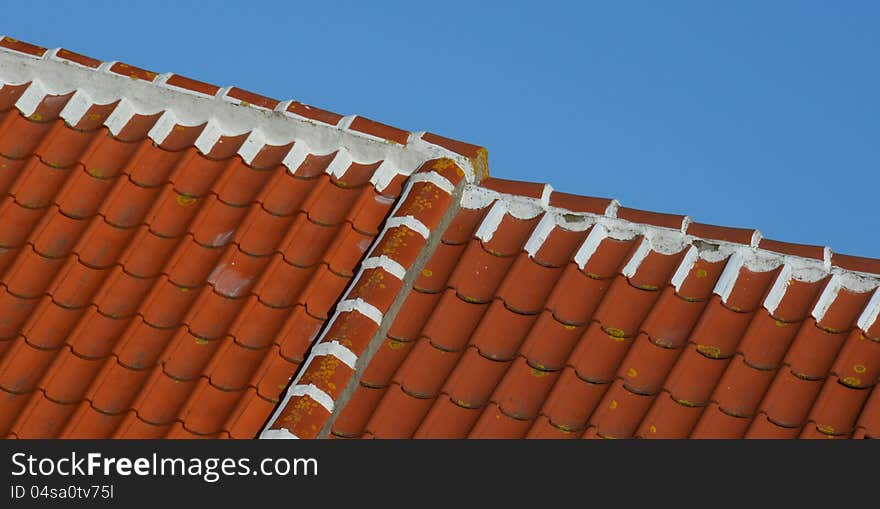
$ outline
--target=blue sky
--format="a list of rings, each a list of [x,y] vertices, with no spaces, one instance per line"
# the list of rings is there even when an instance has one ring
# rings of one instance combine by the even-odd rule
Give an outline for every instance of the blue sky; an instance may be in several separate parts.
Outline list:
[[[16,2],[4,6],[0,33],[49,47],[61,46],[105,60],[120,60],[159,72],[176,72],[220,85],[236,85],[280,99],[293,98],[344,114],[358,113],[408,130],[428,130],[488,147],[492,175],[503,178],[549,182],[560,191],[615,198],[632,207],[691,215],[696,221],[760,229],[770,239],[831,246],[837,252],[880,258],[878,195],[880,188],[880,3],[791,1],[561,2],[291,2],[152,2]]]

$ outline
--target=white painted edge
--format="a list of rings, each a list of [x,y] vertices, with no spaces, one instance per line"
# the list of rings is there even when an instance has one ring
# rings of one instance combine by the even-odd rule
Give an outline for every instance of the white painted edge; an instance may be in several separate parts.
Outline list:
[[[736,251],[730,257],[715,286],[713,292],[722,298],[722,302],[726,303],[728,298],[734,287],[739,276],[741,269],[744,265],[744,258],[740,251]]]
[[[395,216],[387,220],[386,225],[385,232],[390,229],[396,227],[404,226],[420,234],[423,238],[428,239],[431,233],[427,226],[418,219],[413,216]]]
[[[842,287],[842,276],[835,274],[826,285],[815,305],[811,313],[816,322],[820,322],[824,317],[828,310],[836,299],[837,296]]]
[[[209,154],[213,148],[223,135],[223,131],[220,125],[215,120],[209,120],[207,124],[194,143],[195,147],[203,154]]]
[[[381,255],[368,258],[363,261],[361,265],[361,271],[372,269],[379,268],[401,280],[405,277],[406,269],[398,262],[385,255]]]
[[[874,292],[871,298],[859,318],[857,322],[858,327],[864,331],[868,331],[876,322],[880,313],[880,288],[877,288]]]
[[[292,387],[289,395],[288,400],[292,397],[306,395],[320,404],[329,412],[332,413],[334,406],[334,402],[331,396],[313,384],[300,384]]]
[[[378,192],[382,192],[393,180],[397,175],[401,174],[389,160],[383,160],[378,168],[376,169],[371,177],[370,182]]]
[[[306,159],[311,152],[306,142],[301,140],[296,140],[291,150],[286,155],[282,162],[282,163],[291,173],[295,174],[298,169]]]
[[[448,194],[452,194],[454,190],[454,186],[451,181],[436,172],[432,171],[431,172],[417,173],[410,177],[410,182],[414,183],[422,182],[431,183]]]
[[[312,347],[311,357],[328,356],[333,356],[340,360],[354,371],[358,357],[348,348],[344,346],[336,340],[332,340],[332,341],[320,343]]]
[[[152,139],[157,145],[161,145],[172,131],[175,126],[179,122],[174,112],[170,110],[165,110],[153,126],[148,133],[148,137]]]
[[[601,243],[608,235],[608,229],[603,225],[599,224],[595,224],[580,247],[575,255],[574,260],[582,271],[592,256],[596,251]]]
[[[773,284],[764,301],[763,306],[772,317],[780,303],[781,303],[792,280],[792,276],[793,270],[790,264],[784,264]]]
[[[6,48],[0,48],[0,86],[30,83],[17,104],[23,114],[30,115],[45,96],[81,92],[80,97],[90,97],[94,104],[109,104],[120,101],[106,122],[112,134],[117,135],[134,115],[153,115],[159,112],[172,111],[181,125],[194,126],[209,123],[199,140],[198,149],[209,154],[212,142],[223,136],[238,136],[258,129],[265,145],[279,146],[304,142],[317,154],[326,154],[344,148],[349,152],[353,162],[369,164],[384,160],[397,173],[410,176],[429,159],[450,158],[465,171],[466,182],[474,182],[477,169],[474,162],[460,154],[411,135],[408,145],[392,144],[368,134],[347,129],[356,115],[348,115],[335,126],[300,116],[286,110],[291,101],[281,102],[285,109],[277,108],[273,111],[256,105],[242,106],[238,100],[227,96],[230,87],[224,87],[214,96],[169,85],[170,73],[158,74],[153,81],[135,80],[109,71],[116,61],[102,62],[96,70],[57,57],[57,50],[49,50],[42,58]],[[256,151],[247,143],[242,148],[244,157],[251,157]],[[76,118],[76,111],[72,105],[64,119]],[[387,179],[388,173],[381,174]]]
[[[492,207],[481,223],[474,236],[484,242],[490,242],[495,232],[500,225],[504,216],[507,212],[507,207],[503,200],[497,200]]]
[[[337,306],[337,313],[356,311],[380,325],[383,318],[383,313],[376,307],[360,298],[353,299],[347,299],[340,302]]]
[[[254,128],[250,133],[238,150],[238,154],[242,158],[244,162],[250,165],[256,156],[267,144],[259,128]]]
[[[624,267],[621,272],[625,277],[630,278],[634,276],[642,262],[646,259],[651,250],[650,240],[646,237],[643,237],[637,249]]]
[[[555,228],[557,224],[557,219],[552,213],[548,212],[543,215],[539,223],[532,232],[524,247],[525,252],[528,253],[529,257],[533,258]]]
[[[259,439],[299,439],[299,437],[288,431],[285,427],[280,429],[271,429],[265,430],[260,434]]]
[[[699,258],[699,251],[693,244],[687,251],[671,279],[671,283],[676,292],[680,292],[681,287],[688,275]]]
[[[78,89],[65,105],[59,115],[69,126],[76,126],[82,119],[93,103],[92,98],[85,92]]]
[[[339,179],[345,174],[352,164],[353,160],[349,151],[344,148],[340,148],[336,153],[328,166],[325,170],[327,174]]]

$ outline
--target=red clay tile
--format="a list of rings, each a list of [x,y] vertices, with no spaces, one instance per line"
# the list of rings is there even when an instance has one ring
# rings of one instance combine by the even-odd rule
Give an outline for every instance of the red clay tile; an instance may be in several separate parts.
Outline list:
[[[632,342],[631,338],[623,337],[616,332],[612,335],[597,322],[591,322],[583,336],[580,340],[572,353],[569,363],[574,367],[580,377],[593,382],[608,382],[613,379],[620,363],[625,356]]]
[[[648,334],[654,342],[667,348],[680,348],[686,341],[705,308],[705,303],[685,300],[676,295],[672,287],[666,287],[642,324],[640,329]]]
[[[798,438],[803,439],[844,439],[853,438],[851,432],[840,434],[827,434],[828,429],[820,426],[811,421],[804,426]]]
[[[40,383],[47,397],[56,403],[69,404],[79,403],[83,398],[90,383],[95,379],[102,367],[104,361],[100,359],[88,359],[78,356],[68,348],[62,348]]]
[[[820,380],[809,380],[796,376],[791,370],[783,369],[778,373],[759,407],[762,412],[768,415],[773,422],[781,426],[796,427],[802,426],[823,384]]]
[[[175,328],[157,328],[148,324],[140,316],[136,316],[128,322],[127,327],[122,333],[117,333],[118,340],[113,350],[118,359],[120,364],[131,369],[142,370],[155,366],[161,354],[176,332]],[[83,327],[85,331],[93,331],[94,327]],[[105,320],[103,325],[109,325]],[[95,318],[102,318],[96,314]]]
[[[101,216],[93,219],[79,241],[73,249],[83,263],[91,267],[100,268],[106,268],[116,263],[125,246],[129,244],[137,232],[135,228],[125,229],[116,227],[108,223]]]
[[[298,381],[299,384],[315,386],[333,399],[334,401],[338,399],[349,383],[352,379],[355,371],[335,356],[331,355],[322,355],[313,357],[309,365],[304,368]]]
[[[7,247],[19,247],[24,243],[34,226],[39,222],[43,215],[46,209],[38,209],[26,208],[17,203],[12,197],[6,197],[0,205],[0,215],[7,226],[0,230],[0,245]]]
[[[610,334],[620,337],[633,337],[639,330],[641,324],[660,295],[658,291],[652,291],[635,288],[623,276],[619,276],[614,281],[595,313],[593,319],[599,322],[603,327]],[[627,306],[620,306],[619,302],[626,302]]]
[[[411,266],[422,251],[426,242],[424,238],[414,231],[405,226],[399,226],[386,229],[367,257],[387,256],[405,267]]]
[[[476,329],[471,336],[470,344],[477,347],[481,354],[490,359],[501,361],[512,360],[535,320],[534,316],[519,314],[507,308],[503,301],[495,300],[489,306]],[[445,316],[447,320],[454,319],[456,315],[451,313]],[[427,325],[423,334],[430,336]],[[446,343],[457,347],[457,343]],[[436,323],[432,316],[431,324]]]
[[[389,330],[388,334],[391,338],[403,341],[410,341],[416,339],[420,334],[427,320],[432,316],[432,312],[438,304],[443,294],[426,293],[415,290],[409,293]],[[486,307],[476,305],[473,308]]]
[[[573,262],[566,267],[548,298],[546,304],[546,308],[552,311],[554,318],[569,325],[582,325],[589,322],[603,297],[611,285],[611,280],[594,279],[583,274]]]
[[[776,252],[820,260],[824,260],[824,247],[791,243],[762,238],[759,244],[760,248]]]
[[[847,332],[854,326],[856,321],[871,297],[872,292],[857,293],[841,288],[836,297],[819,322],[818,326],[824,329],[834,332]]]
[[[735,311],[748,312],[755,310],[762,304],[765,296],[770,287],[775,280],[780,269],[772,270],[765,272],[755,272],[750,270],[743,266],[740,270],[736,283],[725,301],[726,305]]]
[[[629,221],[636,223],[642,223],[669,228],[677,230],[681,229],[683,222],[685,216],[653,212],[624,207],[619,207],[617,211],[617,217]]]
[[[586,424],[588,419],[604,395],[610,384],[599,384],[588,382],[578,377],[575,371],[569,367],[565,367],[558,380],[549,394],[542,408],[541,413],[546,414],[557,427],[568,430],[582,429]]]
[[[488,242],[482,242],[483,249],[495,256],[500,257],[509,257],[520,253],[532,232],[539,222],[539,217],[526,220],[516,218],[509,214],[505,214]]]
[[[136,312],[144,298],[150,291],[157,280],[141,278],[125,273],[120,266],[115,266],[111,271],[100,290],[96,294],[93,300],[99,311],[112,318],[121,318],[130,316]]]
[[[343,117],[344,116],[331,112],[297,102],[292,102],[288,107],[287,111],[310,119],[319,121],[327,124],[334,125],[338,124]]]
[[[554,319],[552,313],[548,311],[543,311],[534,323],[520,348],[520,353],[525,356],[530,364],[540,369],[551,370],[558,370],[562,369],[572,350],[584,331],[584,327],[564,324]]]
[[[274,254],[267,266],[262,278],[254,284],[252,291],[267,305],[278,308],[288,307],[296,303],[311,280],[318,273],[315,267],[309,268],[301,268],[287,263],[280,254]]]
[[[486,150],[481,147],[460,141],[451,139],[428,132],[426,132],[421,137],[424,141],[443,147],[466,157],[473,158],[478,157],[483,150]]]
[[[468,436],[470,438],[505,438],[509,439],[518,438],[522,438],[528,431],[531,426],[531,421],[525,420],[518,420],[508,415],[498,406],[491,402],[481,415],[471,430]]]
[[[222,247],[205,246],[195,241],[191,236],[187,235],[181,240],[165,268],[168,277],[175,285],[192,288],[202,285],[217,265],[225,251]]]
[[[343,224],[339,232],[325,254],[325,260],[331,270],[338,274],[346,276],[353,276],[365,253],[372,243],[373,237],[369,235],[359,232],[347,224]]]
[[[96,378],[95,382],[90,388],[86,396],[99,411],[109,414],[118,414],[127,410],[139,393],[150,376],[151,370],[134,370],[119,364],[112,356],[105,363],[100,374]]]
[[[301,206],[308,198],[310,193],[314,192],[320,183],[326,183],[327,179],[314,178],[306,179],[286,171],[278,171],[268,182],[257,199],[262,204],[264,209],[271,214],[279,216],[287,216],[292,215],[301,210]]]
[[[468,434],[482,413],[480,409],[460,406],[450,398],[440,395],[414,434],[412,438],[450,439],[466,438]]]
[[[880,273],[880,259],[872,258],[868,258],[834,253],[831,260],[833,265],[839,267],[846,269],[874,274]]]
[[[721,358],[728,357],[734,354],[741,339],[752,318],[753,313],[743,313],[732,311],[722,304],[719,296],[712,296],[705,310],[690,336],[690,341],[696,344],[703,353],[711,357]]]
[[[689,344],[684,350],[680,358],[671,372],[664,387],[676,401],[687,406],[705,406],[728,364],[728,359],[719,359],[702,354],[694,344]]]
[[[485,251],[478,242],[472,242],[465,251],[458,265],[450,277],[448,284],[457,291],[460,296],[469,302],[484,303],[491,301],[501,283],[510,269],[514,259],[510,257],[497,257]]]
[[[58,258],[67,256],[71,251],[77,239],[85,229],[88,224],[87,220],[71,218],[61,213],[53,205],[48,211],[42,222],[35,230],[31,238],[34,249],[37,253],[50,258]]]
[[[738,348],[749,364],[757,368],[768,369],[774,369],[778,367],[796,334],[801,324],[785,322],[775,319],[763,310],[758,310],[749,325]]]
[[[38,348],[53,350],[60,348],[82,315],[84,310],[80,309],[70,309],[57,305],[48,297],[44,297],[36,308],[28,321],[23,326],[21,332],[30,344]]]
[[[385,392],[375,411],[365,426],[365,431],[370,433],[377,438],[410,438],[422,421],[433,403],[433,399],[420,399],[412,396],[403,390],[399,384],[392,384]]]
[[[776,371],[758,369],[749,365],[741,355],[735,355],[728,364],[726,370],[712,393],[711,399],[716,402],[725,413],[735,416],[744,417],[750,417],[754,415],[761,400],[773,381]]]
[[[363,193],[372,198],[376,196],[372,189],[346,188],[331,183],[320,187],[320,193],[311,195],[309,200],[304,204],[304,208],[307,212],[310,220],[318,224],[328,226],[337,225],[348,219],[348,212],[352,210]]]
[[[228,391],[222,390],[210,384],[206,379],[201,378],[192,394],[191,398],[186,407],[180,414],[180,418],[186,428],[196,433],[204,435],[214,434],[221,431],[222,426],[231,414],[242,395],[242,391]]]
[[[548,267],[563,267],[569,263],[586,237],[587,232],[569,231],[559,227],[555,227],[551,231],[545,241],[534,255],[533,260],[539,264]]]
[[[835,361],[832,372],[840,378],[842,384],[855,388],[861,388],[873,386],[880,377],[880,342],[869,339],[856,328],[849,335]]]
[[[256,437],[274,409],[274,404],[258,396],[256,392],[253,388],[248,388],[240,399],[238,404],[223,427],[233,439],[251,439]]]
[[[68,337],[67,342],[76,354],[89,358],[104,358],[112,352],[116,343],[127,327],[129,320],[113,318],[99,312],[94,306],[86,308],[85,312]]]
[[[744,438],[759,439],[789,439],[797,437],[801,429],[799,426],[791,427],[782,426],[769,419],[767,415],[762,413],[757,416],[745,434]]]
[[[293,363],[300,363],[304,361],[306,353],[318,335],[324,323],[323,320],[313,317],[307,313],[305,307],[297,304],[289,313],[289,317],[277,335],[277,344],[282,357]]]
[[[699,258],[693,265],[684,280],[681,284],[677,292],[680,297],[690,301],[700,301],[708,299],[711,295],[714,288],[723,271],[727,261],[709,262]]]
[[[279,101],[271,99],[236,87],[232,87],[226,92],[226,96],[242,101],[242,105],[252,105],[272,110],[279,104]]]
[[[137,412],[139,418],[150,424],[158,425],[169,424],[174,420],[187,397],[195,388],[196,380],[190,380],[186,381],[173,378],[157,367],[153,372],[143,391],[134,403],[134,407]]]
[[[97,131],[81,131],[64,127],[59,122],[36,150],[43,162],[52,168],[66,168],[82,160],[85,152],[95,141],[97,137],[104,133]]]
[[[277,401],[297,369],[298,364],[290,361],[280,355],[279,350],[274,347],[272,347],[260,366],[251,382],[257,389],[260,396],[271,401]]]
[[[29,344],[23,337],[19,336],[7,350],[6,355],[0,362],[0,388],[8,392],[15,392],[20,393],[29,392],[35,389],[40,378],[46,371],[60,350],[41,350]]]
[[[7,391],[0,387],[0,417],[0,434],[6,435],[10,432],[13,425],[23,409],[27,404],[33,393],[12,393]]]
[[[699,420],[690,434],[690,438],[699,439],[735,439],[742,438],[751,423],[750,419],[739,417],[726,413],[715,403],[711,403],[703,411]]]
[[[257,170],[240,161],[236,161],[229,166],[212,185],[212,189],[221,201],[231,206],[246,206],[252,204],[263,188],[274,174],[275,167],[265,170]]]
[[[324,253],[332,243],[340,228],[323,226],[310,222],[305,214],[300,214],[296,218],[287,234],[278,247],[287,262],[300,267],[309,267],[317,263],[321,260],[320,254]]]
[[[442,239],[443,243],[458,245],[466,243],[473,238],[474,233],[490,209],[488,207],[479,209],[469,209],[463,208],[459,210],[448,227],[443,233]]]
[[[437,247],[433,255],[428,261],[414,283],[414,290],[426,292],[439,292],[445,289],[450,275],[458,264],[459,260],[465,249],[465,245],[448,244],[441,242]]]
[[[182,76],[178,74],[173,74],[164,82],[168,85],[181,88],[188,90],[197,92],[211,96],[214,96],[220,89],[220,87]]]
[[[632,437],[652,403],[655,397],[636,394],[626,389],[621,381],[617,380],[613,383],[595,412],[590,419],[590,423],[596,426],[598,434],[606,438],[628,438]]]
[[[0,284],[0,318],[0,338],[11,338],[16,336],[19,332],[19,328],[27,319],[29,315],[39,302],[39,298],[25,298],[17,296],[10,292],[9,288]]]
[[[230,162],[234,164],[237,161],[234,158],[248,137],[250,133],[241,133],[243,134],[230,136],[221,135],[218,140],[204,156],[210,159],[219,160],[234,159]]]
[[[401,217],[412,216],[418,219],[430,229],[433,230],[437,228],[444,214],[452,202],[452,197],[430,182],[417,182],[412,184],[407,195],[397,208],[396,215]]]
[[[654,403],[644,417],[635,435],[642,438],[679,439],[688,437],[703,413],[703,408],[683,405],[666,392],[662,392],[656,396]]]
[[[385,392],[385,388],[376,388],[360,385],[355,391],[351,398],[343,408],[334,422],[333,421],[332,432],[334,435],[346,437],[359,437],[363,432],[366,424]]]
[[[59,438],[96,439],[111,437],[124,418],[124,414],[114,415],[106,414],[96,410],[87,400],[81,402],[78,406],[76,411],[70,418],[61,432]]]
[[[836,334],[825,331],[817,326],[815,321],[812,317],[804,321],[785,357],[784,362],[791,366],[791,370],[806,377],[816,379],[826,377],[847,336],[844,332]]]
[[[180,321],[198,295],[198,291],[192,291],[185,287],[179,287],[170,282],[166,276],[160,276],[154,285],[152,290],[146,298],[140,310],[145,322],[155,327],[162,328],[176,327],[181,323]]]
[[[492,360],[480,354],[476,348],[468,348],[465,352],[445,383],[442,390],[458,406],[465,408],[479,408],[486,404],[496,387],[512,364],[508,361],[498,361]]]
[[[779,304],[773,312],[774,317],[786,322],[794,322],[803,320],[811,311],[814,303],[827,280],[822,280],[812,283],[802,282],[795,279],[791,279],[788,284],[783,297]]]
[[[351,279],[335,274],[323,265],[318,267],[314,277],[310,280],[309,287],[303,291],[306,296],[305,303],[307,311],[313,316],[321,318],[328,318],[333,307],[349,283]]]
[[[196,242],[206,246],[219,247],[229,244],[234,237],[237,227],[247,214],[247,207],[230,206],[222,202],[215,195],[210,195],[204,199],[198,215],[191,224],[190,229]],[[183,228],[187,223],[182,222],[179,229],[167,229],[150,224],[158,233],[168,236],[177,236],[184,233]]]
[[[425,339],[420,339],[416,343],[409,355],[394,376],[393,380],[401,386],[403,390],[414,397],[423,398],[432,398],[436,396],[461,357],[463,352],[451,352],[438,349]]]
[[[412,349],[415,343],[414,341],[400,341],[387,336],[368,364],[361,377],[360,381],[362,385],[373,387],[384,387],[390,384],[393,375],[403,362]]]
[[[416,331],[416,326],[396,328],[392,326],[391,331],[392,337],[403,339],[414,339],[419,333],[431,340],[433,344],[445,350],[460,350],[465,347],[490,305],[473,303],[464,301],[452,290],[446,290],[439,301],[424,294],[415,301],[413,305],[419,307],[414,309],[405,304],[398,316],[404,315],[404,312],[422,311],[422,305],[436,302],[436,306],[430,315],[424,315],[424,328]],[[419,314],[412,317],[405,317],[406,322],[412,319],[416,320],[423,315]],[[407,303],[416,296],[413,292],[408,299]]]
[[[37,399],[29,411],[19,417],[14,429],[19,438],[48,438],[56,436],[62,430],[64,425],[76,409],[76,405],[59,403],[41,395],[37,395]]]
[[[633,344],[619,368],[618,375],[623,380],[625,385],[630,391],[641,394],[654,394],[659,392],[681,353],[681,348],[669,348],[661,346],[652,341],[648,335],[642,333],[635,339]]]
[[[109,70],[114,73],[133,78],[146,81],[152,81],[156,78],[157,73],[143,69],[120,62],[116,62],[111,66]]]
[[[374,121],[361,116],[356,116],[348,127],[350,129],[368,134],[394,142],[403,145],[407,144],[409,133],[406,131]]]
[[[170,258],[175,248],[178,244],[179,239],[161,237],[150,231],[147,225],[140,227],[129,245],[120,257],[119,261],[128,273],[139,277],[146,278],[154,277],[160,274],[166,261]]]
[[[232,299],[238,299],[249,294],[254,285],[255,281],[271,261],[269,257],[255,257],[242,252],[233,246],[227,250],[207,278],[206,283],[213,287],[214,291],[219,294]]]
[[[872,390],[862,410],[858,420],[855,426],[863,428],[866,436],[873,438],[880,437],[880,391]]]
[[[506,414],[516,419],[529,420],[534,419],[541,406],[558,377],[559,372],[552,372],[541,370],[529,365],[523,357],[518,357],[512,364],[498,386],[492,398]]]
[[[564,430],[556,426],[545,416],[539,415],[530,429],[525,438],[534,439],[571,439],[578,438],[578,434],[568,430]]]
[[[225,337],[208,364],[203,371],[213,385],[219,389],[230,391],[244,390],[266,356],[271,351],[267,348],[255,349],[246,347],[236,342],[230,337]]]
[[[249,209],[248,215],[244,218],[242,226],[236,231],[234,240],[244,252],[254,256],[265,256],[271,254],[278,246],[293,222],[294,216],[281,216],[273,215],[264,208],[259,206],[254,206]]]
[[[574,212],[588,213],[604,215],[612,201],[610,198],[589,197],[553,191],[549,202],[550,206],[562,208]]]
[[[247,347],[254,348],[261,348],[269,346],[275,338],[287,319],[290,315],[290,310],[271,307],[263,303],[255,296],[250,295],[229,329],[229,334],[235,337],[236,341]]]
[[[195,335],[185,327],[180,327],[174,335],[159,360],[162,365],[166,375],[177,381],[188,381],[196,378],[203,374],[204,369],[223,343],[222,339],[207,340]]]
[[[708,239],[719,240],[747,245],[751,244],[755,230],[744,228],[734,228],[695,222],[691,222],[688,227],[686,233],[694,236]]]
[[[501,193],[510,194],[520,196],[525,196],[531,198],[540,199],[545,191],[545,184],[539,183],[516,181],[491,177],[480,182],[481,187],[494,190]]]
[[[136,413],[130,412],[124,419],[112,438],[139,439],[151,439],[166,438],[167,434],[174,423],[170,423],[158,425],[153,423],[146,422],[138,417]]]
[[[47,50],[42,47],[18,40],[8,36],[0,38],[0,46],[16,51],[39,57],[43,56]]]
[[[561,273],[560,269],[545,267],[533,262],[525,253],[521,253],[509,270],[507,275],[502,282],[496,293],[505,303],[507,307],[519,313],[528,314],[536,314],[542,310],[545,302]]]
[[[675,254],[667,255],[651,250],[642,261],[636,270],[635,274],[629,278],[629,283],[638,288],[646,290],[657,290],[667,284],[671,278],[683,257],[684,251]]]
[[[852,432],[859,414],[869,394],[870,390],[853,388],[842,384],[836,376],[831,376],[826,381],[810,412],[808,419],[816,423],[817,430],[830,435],[848,434]]]
[[[26,246],[21,251],[15,262],[4,277],[8,292],[22,299],[33,299],[41,296],[49,286],[54,275],[64,266],[65,258],[49,258],[39,254],[30,246]]]

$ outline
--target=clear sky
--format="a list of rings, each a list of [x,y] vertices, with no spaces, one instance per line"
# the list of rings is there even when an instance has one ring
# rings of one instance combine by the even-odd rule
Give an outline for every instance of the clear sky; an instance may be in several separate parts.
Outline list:
[[[236,85],[279,99],[292,98],[344,114],[358,113],[412,131],[428,130],[488,147],[491,172],[495,177],[546,182],[565,192],[618,198],[625,206],[691,215],[696,221],[760,229],[767,238],[830,246],[837,252],[880,258],[880,55],[880,2],[781,1],[457,2],[306,1],[186,2],[185,1],[11,2],[2,7],[1,33],[48,47],[62,46],[104,60],[120,60],[158,72],[176,72],[220,85]]]

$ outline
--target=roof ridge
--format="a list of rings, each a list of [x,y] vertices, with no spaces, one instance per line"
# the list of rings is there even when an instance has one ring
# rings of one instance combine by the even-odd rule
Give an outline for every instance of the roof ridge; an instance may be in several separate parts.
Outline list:
[[[783,265],[794,267],[793,278],[818,279],[817,274],[828,275],[853,276],[843,287],[863,292],[880,286],[880,259],[876,259],[837,254],[830,248],[782,242],[764,238],[759,230],[719,226],[694,222],[690,216],[658,213],[622,207],[616,199],[601,198],[558,193],[548,184],[533,183],[499,179],[493,177],[477,184],[468,184],[462,199],[462,207],[474,209],[490,206],[504,210],[489,211],[477,234],[491,237],[494,230],[490,224],[499,212],[507,212],[520,219],[530,219],[548,211],[553,214],[554,224],[571,231],[582,231],[595,224],[601,224],[613,238],[630,239],[638,235],[644,235],[658,251],[679,251],[690,246],[696,248],[700,256],[710,260],[725,258],[735,252],[743,251],[746,266],[771,270]],[[541,245],[532,241],[529,248],[536,251]],[[579,200],[583,206],[577,207]]]
[[[428,132],[410,132],[357,115],[345,116],[292,100],[280,101],[232,86],[222,87],[172,73],[157,73],[116,61],[103,62],[62,48],[48,49],[6,36],[0,36],[0,84],[29,85],[14,105],[26,116],[30,116],[47,96],[73,94],[59,116],[75,126],[93,105],[117,103],[114,112],[104,123],[115,136],[136,115],[161,115],[147,135],[160,145],[175,126],[206,126],[194,144],[205,153],[222,136],[249,135],[237,152],[248,164],[264,145],[286,145],[295,139],[310,148],[313,153],[327,154],[345,148],[354,162],[369,163],[389,159],[397,172],[408,176],[429,159],[450,158],[465,170],[467,181],[478,181],[488,175],[487,152],[485,148]]]

